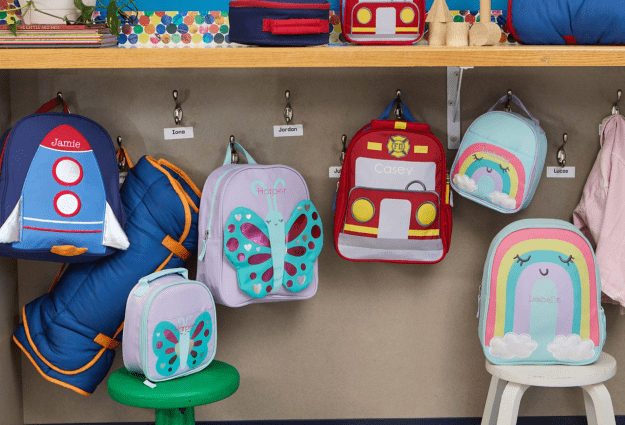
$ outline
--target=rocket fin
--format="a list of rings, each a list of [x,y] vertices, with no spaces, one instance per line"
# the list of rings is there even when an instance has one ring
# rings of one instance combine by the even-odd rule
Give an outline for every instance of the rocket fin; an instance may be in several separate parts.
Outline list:
[[[106,209],[104,226],[103,245],[125,250],[131,245],[124,231],[118,221],[110,206],[107,201],[106,205]]]
[[[0,243],[5,243],[20,242],[20,214],[22,198],[21,197],[14,209],[8,218],[3,224],[0,228]]]

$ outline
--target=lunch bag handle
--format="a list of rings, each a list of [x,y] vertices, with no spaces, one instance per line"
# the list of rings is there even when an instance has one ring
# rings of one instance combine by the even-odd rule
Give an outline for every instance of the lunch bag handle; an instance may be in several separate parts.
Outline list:
[[[46,113],[51,111],[59,105],[63,105],[63,113],[69,114],[69,110],[66,103],[61,95],[57,95],[57,96],[44,104],[34,113]]]
[[[250,164],[258,164],[245,149],[237,142],[233,142],[232,145],[237,149],[244,153],[247,159],[249,165]],[[223,165],[229,165],[233,164],[232,159],[232,158],[231,146],[229,142],[226,152],[225,159]]]
[[[488,112],[492,112],[499,105],[505,102],[509,99],[523,110],[529,118],[533,121],[543,134],[545,133],[540,124],[539,120],[532,116],[528,110],[518,98],[516,95],[510,95],[512,96],[505,95],[494,105],[490,108]]]
[[[327,19],[263,19],[263,32],[269,32],[275,35],[296,35],[317,34],[328,33],[328,23]]]

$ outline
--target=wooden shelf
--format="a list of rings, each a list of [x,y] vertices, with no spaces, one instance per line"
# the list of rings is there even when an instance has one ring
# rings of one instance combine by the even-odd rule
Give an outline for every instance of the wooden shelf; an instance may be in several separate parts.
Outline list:
[[[5,49],[2,54],[1,69],[74,69],[96,68],[100,69],[129,68],[230,68],[285,67],[408,67],[433,66],[625,66],[625,47],[611,46],[521,46],[467,47],[461,48],[418,46],[351,46],[339,47],[321,46],[298,48],[270,48],[248,47],[243,48],[119,49]]]

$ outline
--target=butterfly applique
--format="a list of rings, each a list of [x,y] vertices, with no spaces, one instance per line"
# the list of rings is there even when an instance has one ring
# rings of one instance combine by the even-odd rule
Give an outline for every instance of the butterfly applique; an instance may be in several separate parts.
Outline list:
[[[270,293],[276,293],[282,285],[292,292],[298,292],[309,286],[313,279],[314,262],[319,255],[323,244],[322,226],[319,214],[310,200],[304,200],[298,203],[285,225],[282,215],[278,212],[276,195],[285,187],[284,179],[277,179],[272,190],[268,190],[261,181],[252,182],[252,192],[256,195],[260,193],[266,194],[269,210],[264,220],[250,208],[240,207],[233,210],[225,225],[224,248],[226,256],[237,271],[239,287],[248,295],[255,298],[261,298]],[[273,204],[270,196],[273,192]]]
[[[156,370],[159,375],[167,377],[185,369],[192,369],[200,365],[208,355],[208,345],[213,333],[211,315],[207,312],[202,312],[195,320],[192,326],[187,326],[193,316],[178,319],[179,325],[178,327],[168,321],[160,322],[155,328],[152,339],[153,351],[157,358]]]

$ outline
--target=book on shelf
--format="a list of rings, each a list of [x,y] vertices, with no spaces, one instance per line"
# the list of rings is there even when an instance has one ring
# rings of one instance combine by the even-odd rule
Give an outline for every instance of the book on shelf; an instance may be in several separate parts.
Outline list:
[[[69,25],[43,24],[38,25],[17,25],[17,33],[24,32],[89,32],[104,33],[111,32],[109,28],[102,24],[90,25]],[[0,25],[0,33],[5,32],[10,33],[9,25]]]
[[[104,25],[19,25],[17,28],[17,35],[13,35],[9,30],[8,25],[0,25],[0,48],[15,48],[58,47],[62,48],[71,47],[112,47],[117,45],[117,36],[110,33],[110,29]]]

